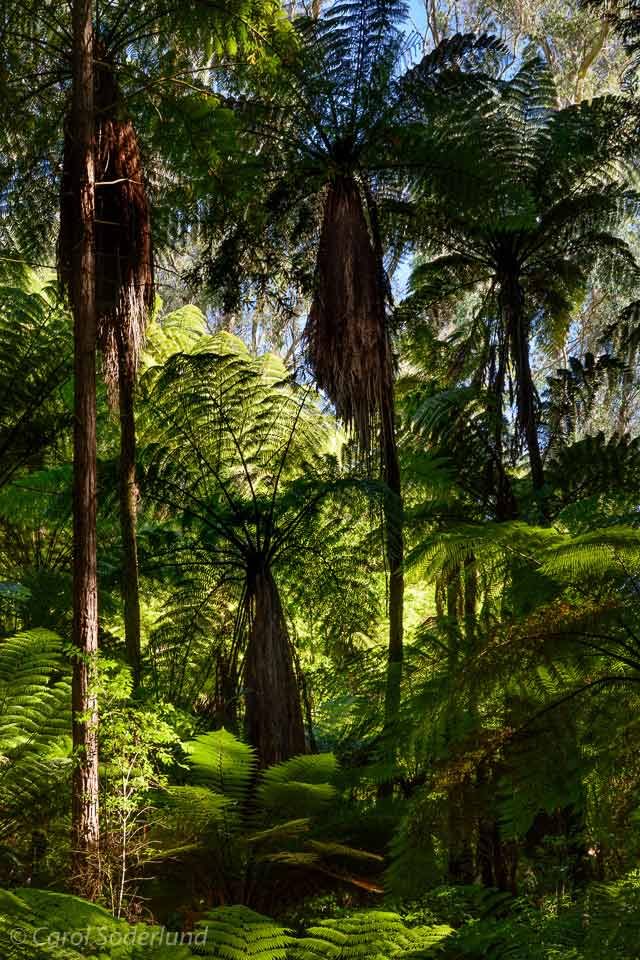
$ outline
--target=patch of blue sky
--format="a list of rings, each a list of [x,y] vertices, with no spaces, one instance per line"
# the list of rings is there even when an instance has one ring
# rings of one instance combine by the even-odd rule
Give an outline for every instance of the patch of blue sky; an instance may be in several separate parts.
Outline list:
[[[426,32],[426,8],[424,0],[410,0],[409,6],[408,27],[423,36]]]
[[[405,26],[405,31],[408,37],[415,41],[415,45],[412,45],[410,56],[412,60],[418,60],[424,51],[424,41],[427,31],[427,20],[425,0],[408,0],[408,14]],[[396,267],[390,279],[394,300],[400,301],[408,294],[407,286],[411,271],[413,257],[409,255],[402,258]]]

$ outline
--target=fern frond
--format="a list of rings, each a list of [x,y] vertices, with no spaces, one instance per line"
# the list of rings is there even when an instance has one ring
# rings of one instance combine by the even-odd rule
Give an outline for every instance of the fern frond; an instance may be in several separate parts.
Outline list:
[[[640,530],[630,527],[612,527],[597,529],[576,537],[550,551],[550,555],[541,568],[543,573],[564,579],[579,580],[586,578],[616,576],[624,579],[630,571],[636,569],[640,556]]]
[[[222,729],[203,734],[185,745],[186,750],[195,780],[222,795],[236,802],[242,803],[246,799],[251,781],[255,775],[257,764],[255,751],[226,730]]]
[[[364,955],[371,960],[386,960],[390,957],[399,955],[414,945],[411,934],[404,925],[399,915],[391,912],[375,911],[363,911],[343,918],[323,920],[308,929],[304,937],[294,943],[290,954],[294,960],[317,960],[321,957],[329,957],[338,960],[356,960]]]
[[[337,791],[330,781],[334,778],[337,772],[337,760],[331,753],[318,755],[300,756],[279,764],[273,765],[263,772],[257,792],[260,801],[264,808],[273,814],[291,818],[316,815],[337,796]]]
[[[64,746],[71,723],[71,691],[60,638],[48,631],[39,629],[4,639],[0,643],[0,833],[6,835],[14,830],[17,824],[28,818],[35,803],[51,790],[52,782],[61,784],[70,772],[69,745]]]
[[[197,948],[197,954],[209,957],[217,957],[223,960],[286,960],[292,939],[287,930],[276,922],[243,906],[219,907],[210,911],[198,925],[198,931],[204,934],[205,943]]]

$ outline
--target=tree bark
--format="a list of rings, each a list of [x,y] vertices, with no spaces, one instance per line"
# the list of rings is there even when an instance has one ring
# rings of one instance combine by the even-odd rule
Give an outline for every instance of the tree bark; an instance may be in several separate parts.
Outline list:
[[[514,519],[517,514],[517,506],[509,478],[507,474],[504,461],[503,422],[503,405],[505,387],[507,360],[507,348],[505,342],[505,334],[503,330],[497,350],[497,368],[493,379],[492,386],[496,404],[494,434],[495,475],[496,493],[496,518],[498,522]]]
[[[474,861],[472,840],[473,820],[471,813],[471,787],[468,777],[454,778],[447,788],[448,844],[448,877],[452,883],[472,883],[474,875]],[[451,571],[446,582],[446,628],[448,656],[448,673],[452,683],[464,661],[460,656],[460,626],[464,619],[465,637],[469,637],[468,631],[473,629],[475,614],[475,585],[469,569],[465,563],[464,571],[458,563]],[[456,722],[459,709],[455,699],[449,694],[445,735],[449,752],[455,751]],[[464,593],[462,588],[464,575]]]
[[[467,777],[447,790],[448,838],[448,864],[447,868],[448,878],[451,883],[472,884],[475,876],[474,855],[472,839],[473,833],[473,820],[471,798],[472,785]]]
[[[488,888],[494,887],[502,891],[517,894],[518,845],[513,841],[504,841],[501,836],[499,823],[494,814],[495,796],[501,772],[500,768],[492,769],[482,760],[477,769],[476,786],[481,806],[477,829],[477,845],[476,854],[477,868],[482,885]]]
[[[382,449],[381,453],[383,478],[391,495],[385,506],[385,545],[389,576],[389,632],[384,714],[384,737],[388,759],[392,763],[396,752],[393,744],[401,700],[401,689],[404,653],[403,632],[404,588],[404,551],[402,494],[400,469],[395,432],[395,422],[393,398],[389,398],[382,412],[381,439]],[[391,795],[393,788],[392,780],[381,784],[378,792],[381,799]]]
[[[263,568],[251,574],[248,593],[251,610],[251,624],[245,662],[246,729],[248,740],[257,750],[259,763],[262,768],[306,752],[303,718],[290,641],[276,583],[270,570]]]
[[[120,434],[120,518],[122,549],[122,595],[124,610],[125,638],[127,658],[132,670],[135,689],[141,685],[141,641],[137,531],[136,439],[134,404],[135,380],[135,365],[128,345],[124,336],[120,336],[118,346]]]
[[[397,718],[400,705],[402,670],[404,652],[403,645],[404,573],[403,569],[404,549],[401,480],[399,463],[393,421],[393,409],[389,415],[390,424],[382,431],[386,436],[384,443],[383,464],[384,478],[387,486],[393,497],[393,502],[388,506],[385,517],[387,562],[389,571],[389,632],[387,685],[385,703],[385,719],[388,725],[394,723]]]
[[[501,282],[501,298],[503,315],[510,342],[517,383],[516,387],[518,419],[527,444],[533,487],[536,491],[544,486],[544,475],[537,428],[538,428],[535,406],[535,392],[530,364],[528,326],[525,316],[523,291],[516,277],[509,275]]]
[[[77,205],[76,232],[73,255],[74,379],[73,556],[73,641],[75,649],[72,690],[74,758],[72,817],[73,882],[77,891],[86,897],[95,898],[99,889],[98,710],[94,684],[98,644],[98,624],[96,538],[96,333],[94,203],[93,0],[73,0],[73,102],[72,106],[73,178],[72,188]]]

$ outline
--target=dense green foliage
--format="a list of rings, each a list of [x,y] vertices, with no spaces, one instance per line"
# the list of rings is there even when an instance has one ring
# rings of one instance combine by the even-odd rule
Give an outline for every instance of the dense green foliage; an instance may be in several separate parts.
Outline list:
[[[8,960],[244,960],[487,958],[491,960],[631,960],[640,956],[640,324],[638,14],[635,4],[506,3],[327,0],[306,7],[263,0],[184,4],[95,0],[96,60],[114,72],[119,99],[107,119],[136,128],[154,246],[156,297],[128,384],[135,398],[134,469],[128,482],[135,549],[125,562],[122,438],[134,419],[99,379],[96,412],[99,653],[90,691],[99,714],[96,800],[100,835],[92,902],[79,897],[71,825],[81,797],[73,776],[85,760],[73,734],[91,719],[71,710],[82,654],[74,647],[79,611],[71,579],[79,507],[73,496],[75,308],[53,280],[66,139],[70,135],[74,42],[68,5],[11,1],[1,7],[0,82],[0,955]],[[139,656],[132,657],[129,611],[139,617]],[[125,563],[133,560],[139,585],[129,594]],[[96,289],[112,252],[99,248]],[[129,227],[137,211],[120,208]]]

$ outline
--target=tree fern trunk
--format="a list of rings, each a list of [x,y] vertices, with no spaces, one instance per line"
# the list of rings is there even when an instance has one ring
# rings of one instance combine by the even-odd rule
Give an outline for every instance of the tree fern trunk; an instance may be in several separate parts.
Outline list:
[[[93,40],[92,0],[73,0],[73,98],[71,135],[74,145],[71,184],[64,185],[77,199],[76,241],[73,254],[74,376],[74,460],[73,483],[74,492],[73,553],[73,640],[76,650],[73,669],[73,742],[75,759],[72,808],[72,845],[74,861],[74,886],[83,896],[94,897],[99,888],[98,713],[98,705],[93,687],[98,643],[98,626],[96,536],[96,379],[95,358],[97,322],[95,296],[94,195]]]
[[[260,764],[262,768],[306,752],[303,718],[290,641],[276,583],[270,570],[263,568],[252,574],[249,590],[249,601],[251,605],[251,624],[245,662],[246,729],[248,740],[257,750]]]
[[[538,437],[538,427],[535,406],[535,390],[531,371],[528,329],[524,309],[524,295],[517,278],[510,274],[501,282],[501,296],[503,316],[510,341],[511,352],[516,374],[517,383],[516,387],[518,418],[527,445],[533,486],[535,490],[541,489],[544,484],[544,475]]]
[[[126,339],[120,335],[118,349],[120,436],[120,518],[122,549],[122,582],[121,587],[124,611],[125,637],[127,659],[132,669],[135,688],[141,684],[141,639],[137,532],[136,440],[134,402],[135,368]]]
[[[477,848],[476,852],[477,868],[482,885],[489,888],[494,887],[502,891],[517,895],[518,847],[515,841],[506,841],[501,837],[500,826],[494,812],[498,785],[502,771],[500,765],[491,769],[486,761],[481,761],[477,768],[476,779],[476,788],[481,805],[477,828]]]
[[[517,513],[517,507],[513,493],[510,480],[505,468],[504,455],[504,426],[503,422],[504,406],[504,398],[507,362],[507,350],[504,330],[498,348],[497,369],[492,383],[496,406],[495,413],[494,442],[496,488],[496,519],[500,522],[507,520],[514,519]]]

